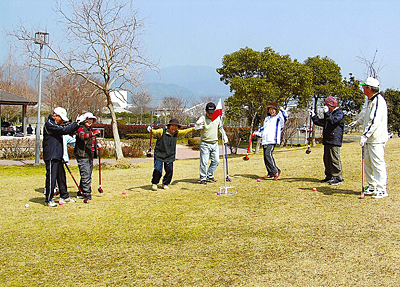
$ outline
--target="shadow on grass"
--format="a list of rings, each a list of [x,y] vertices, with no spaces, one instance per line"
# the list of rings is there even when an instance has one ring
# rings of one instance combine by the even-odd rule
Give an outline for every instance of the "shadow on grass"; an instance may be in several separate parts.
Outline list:
[[[281,176],[278,180],[290,182],[298,182],[298,181],[314,183],[320,183],[321,181],[320,179],[314,178],[299,177],[291,178],[281,178]]]
[[[359,192],[355,192],[354,190],[343,189],[339,189],[334,187],[326,186],[322,186],[320,187],[316,187],[317,191],[315,192],[319,192],[324,194],[325,195],[344,194],[355,195],[360,194]],[[307,188],[298,188],[301,190],[308,191],[311,189]]]
[[[261,178],[257,175],[253,174],[233,174],[235,175],[231,175],[231,177],[241,177],[251,179],[257,179]]]
[[[40,204],[44,206],[45,204],[45,200],[44,195],[43,197],[39,197],[31,198],[29,201],[32,203]]]
[[[174,185],[181,182],[197,184],[199,183],[199,181],[196,177],[196,179],[187,179],[175,180],[170,184],[173,189],[173,185]],[[146,184],[148,185],[144,185],[133,187],[127,188],[127,190],[132,191],[134,191],[138,189],[143,190],[147,190],[152,191],[151,187],[153,186],[150,184]],[[159,186],[158,190],[163,190],[161,186],[162,182],[157,185]],[[187,188],[180,188],[183,189],[189,189]]]

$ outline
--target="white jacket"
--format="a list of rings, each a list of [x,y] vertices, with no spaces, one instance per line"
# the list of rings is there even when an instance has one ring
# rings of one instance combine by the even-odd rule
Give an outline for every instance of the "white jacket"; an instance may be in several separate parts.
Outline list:
[[[262,137],[262,145],[265,146],[263,145],[273,144],[280,145],[281,139],[281,132],[287,119],[287,114],[284,110],[280,110],[275,116],[267,116],[264,121],[263,127],[259,130],[254,133],[259,137]]]
[[[385,100],[381,94],[377,93],[370,99],[369,99],[367,107],[365,107],[364,116],[362,120],[363,122],[363,135],[368,138],[367,143],[386,143],[388,140],[388,118],[387,105]]]

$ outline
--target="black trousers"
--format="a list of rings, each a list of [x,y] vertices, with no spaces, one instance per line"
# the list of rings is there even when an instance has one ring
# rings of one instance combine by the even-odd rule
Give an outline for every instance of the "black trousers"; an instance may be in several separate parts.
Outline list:
[[[46,169],[45,196],[45,202],[48,202],[52,200],[54,196],[54,190],[56,182],[57,183],[61,198],[65,199],[69,197],[67,190],[66,181],[66,175],[64,167],[63,160],[53,159],[51,160],[45,160]]]

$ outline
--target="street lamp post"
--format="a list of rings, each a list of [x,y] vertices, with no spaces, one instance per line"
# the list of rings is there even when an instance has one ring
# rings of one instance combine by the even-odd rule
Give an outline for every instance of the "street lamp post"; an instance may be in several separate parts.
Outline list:
[[[41,67],[42,53],[43,46],[47,44],[48,42],[48,33],[44,32],[36,32],[35,35],[34,43],[40,45],[39,66],[39,77],[38,100],[37,119],[36,132],[35,153],[35,165],[39,165],[40,149],[40,134],[41,126],[40,128],[41,112],[40,114],[41,106],[41,97],[42,75],[42,71]]]

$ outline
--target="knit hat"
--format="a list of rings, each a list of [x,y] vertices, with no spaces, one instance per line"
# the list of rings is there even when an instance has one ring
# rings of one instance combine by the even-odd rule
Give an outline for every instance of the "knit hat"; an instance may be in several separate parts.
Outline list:
[[[167,125],[168,126],[173,125],[177,125],[179,129],[181,126],[179,123],[178,119],[174,118],[172,119],[171,119]]]
[[[325,99],[325,104],[333,107],[337,107],[338,106],[338,102],[337,101],[333,96],[330,96]]]

